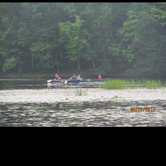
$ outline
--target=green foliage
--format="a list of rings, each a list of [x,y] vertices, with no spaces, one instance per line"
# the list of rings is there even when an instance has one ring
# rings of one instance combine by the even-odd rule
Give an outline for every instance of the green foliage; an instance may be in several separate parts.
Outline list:
[[[94,75],[98,75],[99,73],[103,75],[107,74],[107,73],[111,74],[111,72],[113,69],[110,64],[110,63],[109,59],[107,59],[99,61],[101,62],[101,64],[98,68],[94,68],[90,70],[92,71]]]
[[[160,80],[158,81],[150,80],[152,81],[147,81],[146,84],[146,88],[150,89],[154,89],[162,87],[161,81]]]
[[[146,80],[148,79],[139,80],[138,83],[136,82],[132,79],[131,81],[127,80],[113,79],[112,80],[106,81],[102,84],[101,88],[108,89],[118,89],[133,88],[137,88],[146,87],[148,89],[154,89],[163,87],[165,85],[159,80],[160,81],[152,80]],[[117,98],[116,96],[113,98]]]
[[[124,89],[125,85],[125,80],[113,79],[107,81],[105,81],[104,84],[103,83],[101,87],[105,89]]]
[[[131,80],[132,88],[134,88],[134,85],[135,83],[133,79]]]
[[[132,62],[133,58],[134,60],[133,46],[132,48],[131,44],[135,38],[136,39],[138,37],[137,28],[138,16],[136,11],[130,10],[127,15],[128,15],[128,18],[124,23],[122,28],[118,30],[118,35],[122,37],[122,40],[120,46],[121,44],[121,51],[123,56],[127,58],[129,62]]]
[[[85,28],[83,28],[83,24],[84,20],[81,20],[79,16],[75,15],[76,19],[75,23],[72,23],[68,21],[64,23],[59,23],[59,27],[60,37],[59,41],[60,43],[65,45],[66,51],[68,52],[68,56],[69,60],[75,62],[75,61],[83,58],[89,60],[90,58],[89,52],[90,48],[88,41],[91,37],[91,36]]]
[[[166,3],[164,2],[159,2],[152,8],[151,9],[151,15],[159,20],[161,25],[164,26],[166,25],[166,11],[165,13],[166,9]]]
[[[3,65],[3,72],[5,72],[10,69],[14,68],[16,65],[17,59],[13,57],[12,57],[8,59],[7,59]]]
[[[164,86],[164,83],[159,80],[157,81],[158,80],[153,80],[141,79],[143,80],[139,80],[138,83],[139,83],[138,87],[146,87],[148,89],[153,89],[160,88]]]
[[[118,98],[118,96],[114,96],[113,99]]]
[[[104,75],[118,74],[123,73],[127,75],[162,75],[166,74],[166,30],[166,3],[162,2],[152,3],[27,3],[1,3],[0,4],[0,71],[5,72],[11,69],[17,71],[27,71],[48,70],[59,71],[59,69],[69,70],[73,70],[81,68],[91,70],[95,76],[100,73]]]

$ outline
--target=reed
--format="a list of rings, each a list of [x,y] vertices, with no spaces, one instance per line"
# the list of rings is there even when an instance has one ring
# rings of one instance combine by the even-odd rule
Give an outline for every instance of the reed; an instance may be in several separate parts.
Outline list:
[[[146,82],[146,88],[149,89],[154,89],[162,87],[162,84],[160,80],[158,81],[151,80],[150,82],[150,80]]]
[[[102,84],[101,88],[108,89],[124,89],[129,87],[130,88],[139,88],[144,87],[148,89],[154,89],[163,87],[165,85],[159,80],[160,81],[152,80],[148,80],[146,79],[140,80],[136,83],[133,79],[131,80],[123,80],[117,79],[113,79],[111,80],[106,81]]]
[[[101,87],[105,89],[124,89],[125,87],[125,80],[116,79],[112,79],[112,80],[105,81],[104,84],[103,83]]]
[[[156,81],[158,80],[152,80],[142,79],[144,80],[140,80],[138,81],[139,85],[138,87],[146,87],[148,89],[154,89],[159,88],[163,86],[163,84],[160,80]]]
[[[76,96],[80,96],[87,95],[87,91],[86,90],[84,91],[81,89],[77,89],[75,93]]]
[[[131,83],[133,89],[135,85],[135,83],[133,79],[132,78]]]

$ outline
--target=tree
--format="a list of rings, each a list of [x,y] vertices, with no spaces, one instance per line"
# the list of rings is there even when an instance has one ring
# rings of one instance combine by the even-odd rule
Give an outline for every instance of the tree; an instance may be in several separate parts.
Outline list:
[[[164,61],[162,54],[162,47],[161,40],[159,36],[159,33],[161,29],[159,25],[159,23],[155,18],[151,16],[150,10],[153,6],[155,4],[143,4],[142,6],[138,6],[142,9],[138,11],[138,7],[128,12],[129,18],[124,24],[123,28],[119,30],[120,35],[122,35],[121,49],[123,57],[127,57],[128,61],[132,63],[132,67],[126,71],[127,74],[138,75],[150,75],[157,74],[161,73],[162,70],[160,66]]]
[[[83,28],[83,24],[84,20],[81,20],[79,16],[76,15],[76,20],[74,23],[68,22],[70,21],[63,23],[59,23],[60,38],[59,41],[63,44],[65,44],[65,47],[68,53],[68,57],[71,62],[73,62],[77,61],[77,68],[78,70],[81,68],[80,63],[82,58],[88,60],[91,58],[90,53],[93,53],[88,51],[90,51],[90,46],[88,42],[88,41],[91,37],[91,36],[85,28]]]
[[[160,24],[160,25],[165,26],[166,24],[166,2],[158,2],[160,3],[156,3],[155,6],[154,5],[152,9],[151,7],[151,15],[159,20]]]

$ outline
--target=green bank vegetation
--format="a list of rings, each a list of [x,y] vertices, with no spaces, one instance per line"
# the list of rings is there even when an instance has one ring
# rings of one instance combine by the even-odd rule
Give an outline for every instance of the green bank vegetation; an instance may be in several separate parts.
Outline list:
[[[0,73],[10,72],[17,72],[21,73],[41,71],[49,71],[58,72],[71,70],[78,71],[82,69],[86,69],[92,72],[95,76],[99,74],[106,75],[123,74],[135,76],[146,75],[144,76],[159,75],[166,75],[166,30],[166,2],[142,3],[136,3],[132,2],[124,3],[68,3],[34,3],[24,2],[20,3],[0,2]]]
[[[105,81],[104,84],[101,85],[102,88],[109,89],[124,89],[125,87],[125,80],[115,79],[110,79],[112,80]]]
[[[112,80],[105,81],[101,86],[101,88],[108,89],[118,89],[133,88],[137,88],[146,87],[148,89],[153,89],[160,88],[164,86],[164,82],[163,84],[160,80],[156,81],[158,80],[148,80],[146,79],[140,80],[136,82],[132,79],[133,80],[126,80],[114,79],[110,79]]]

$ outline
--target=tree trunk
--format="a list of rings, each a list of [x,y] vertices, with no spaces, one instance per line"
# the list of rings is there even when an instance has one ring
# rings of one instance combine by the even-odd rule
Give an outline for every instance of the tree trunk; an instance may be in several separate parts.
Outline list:
[[[72,62],[70,60],[69,64],[70,62],[70,69],[72,69]]]
[[[114,43],[117,44],[114,39],[111,33],[111,37]]]
[[[105,59],[105,47],[104,49],[104,61]]]
[[[22,71],[22,69],[20,63],[21,63],[20,56],[18,56],[18,58],[19,62],[18,60],[19,71],[17,72],[21,73]]]
[[[92,55],[90,54],[93,66],[95,69],[95,63]]]
[[[57,63],[56,64],[58,74],[59,72],[59,67]],[[58,58],[56,54],[56,59],[58,63]]]
[[[48,70],[50,67],[50,56],[48,59]],[[47,57],[49,54],[50,50],[47,48]]]
[[[34,60],[32,55],[31,54],[32,66],[32,71],[34,71]]]
[[[81,68],[80,59],[78,59],[77,62],[77,70],[80,70]]]

